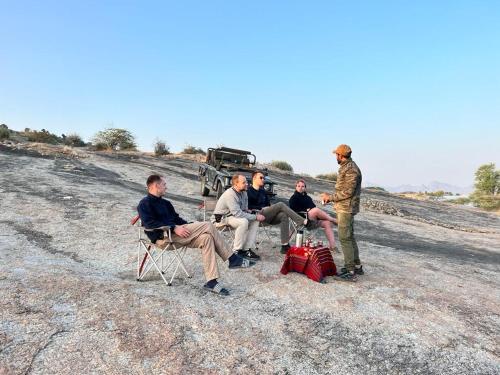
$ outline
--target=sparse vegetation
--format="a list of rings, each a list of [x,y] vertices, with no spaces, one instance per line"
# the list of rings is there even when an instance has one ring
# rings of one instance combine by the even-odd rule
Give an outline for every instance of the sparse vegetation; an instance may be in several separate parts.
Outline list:
[[[92,146],[92,148],[96,151],[101,151],[108,150],[108,146],[106,144],[102,143],[97,143]]]
[[[455,204],[464,205],[469,204],[471,201],[472,200],[468,197],[462,197],[460,198],[452,199],[447,202]]]
[[[182,153],[187,154],[198,154],[205,155],[206,153],[203,149],[199,148],[196,148],[196,147],[192,145],[188,145],[183,149]]]
[[[161,140],[157,139],[154,144],[154,152],[156,156],[168,155],[170,152],[169,146],[167,146],[165,142]]]
[[[334,173],[318,174],[316,177],[316,178],[321,179],[323,179],[331,181],[336,181],[337,179],[337,173],[333,172]]]
[[[470,195],[470,199],[475,206],[488,210],[496,210],[500,209],[500,171],[496,169],[494,162],[489,164],[486,164],[479,167],[475,174],[475,191]]]
[[[445,193],[444,191],[440,190],[439,191],[431,192],[426,192],[424,193],[430,197],[437,198],[442,198],[445,194],[450,195],[452,195],[452,193]]]
[[[7,139],[9,139],[10,135],[10,132],[7,126],[8,125],[2,124],[0,126],[0,140]]]
[[[64,141],[62,138],[44,129],[42,129],[39,131],[26,128],[23,134],[27,139],[27,140],[31,142],[35,142],[53,144],[60,144]]]
[[[498,194],[494,195],[490,194],[483,194],[475,192],[469,197],[474,205],[485,210],[500,210],[500,197]]]
[[[376,186],[370,186],[365,189],[368,189],[373,191],[386,192],[388,191],[382,187]]]
[[[116,128],[107,128],[106,130],[100,131],[94,136],[93,141],[95,149],[98,150],[106,149],[109,150],[135,150],[136,148],[135,137],[128,130]]]
[[[272,161],[271,164],[271,166],[280,170],[286,171],[293,172],[293,168],[288,162],[284,161]]]
[[[82,147],[86,146],[86,144],[78,134],[73,133],[66,136],[64,134],[62,135],[63,143],[66,145],[73,147]]]

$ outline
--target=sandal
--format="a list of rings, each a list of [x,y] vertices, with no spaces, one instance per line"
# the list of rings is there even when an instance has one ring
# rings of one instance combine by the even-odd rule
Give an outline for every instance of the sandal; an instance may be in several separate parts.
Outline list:
[[[216,294],[223,296],[227,296],[230,294],[228,290],[222,287],[220,283],[218,283],[212,288],[208,287],[206,283],[204,286],[204,290],[205,289]]]

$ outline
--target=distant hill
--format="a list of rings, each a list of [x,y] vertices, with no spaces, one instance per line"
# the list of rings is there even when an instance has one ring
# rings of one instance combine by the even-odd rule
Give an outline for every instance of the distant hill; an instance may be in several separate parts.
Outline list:
[[[455,194],[459,194],[464,195],[471,193],[473,190],[473,186],[461,187],[437,181],[433,181],[426,185],[415,185],[405,184],[393,187],[386,186],[379,184],[367,182],[364,186],[366,187],[373,186],[378,186],[382,187],[388,191],[393,193],[410,192],[425,192],[423,191],[431,192],[440,191],[451,192]]]

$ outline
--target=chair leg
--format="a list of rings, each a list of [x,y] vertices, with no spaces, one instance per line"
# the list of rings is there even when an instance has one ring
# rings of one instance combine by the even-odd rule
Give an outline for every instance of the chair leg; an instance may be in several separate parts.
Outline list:
[[[146,252],[141,263],[139,260],[140,264],[138,264],[137,277],[137,281],[141,281],[142,279],[141,275],[143,270],[143,268],[148,257],[148,253]]]
[[[187,249],[185,248],[180,250],[180,254],[176,248],[175,251],[178,257],[180,266],[183,270],[188,278],[190,278],[192,277],[188,272],[186,269],[183,259],[185,253]]]
[[[297,234],[298,230],[298,227],[296,223],[290,219],[289,224],[289,242],[293,237],[293,236]],[[304,236],[305,238],[305,234],[304,232]]]
[[[156,269],[167,286],[171,285],[180,268],[182,269],[188,278],[192,277],[187,270],[183,258],[186,253],[187,249],[186,247],[176,248],[175,244],[170,244],[164,249],[159,249],[150,244],[149,244],[144,241],[140,241],[139,246],[137,260],[137,281],[142,281],[152,268]],[[165,276],[167,270],[175,264],[175,268],[169,282]],[[171,252],[172,254],[171,258],[167,260],[164,258],[167,251]]]
[[[172,250],[174,254],[173,260],[177,260],[176,266],[172,275],[170,279],[169,285],[171,285],[179,269],[179,266],[183,270],[188,278],[191,278],[191,276],[187,271],[186,269],[182,258],[184,253],[181,250],[181,253],[176,249],[175,248]]]
[[[268,227],[264,226],[262,227],[264,232],[264,233],[271,244],[271,248],[276,248],[276,245],[272,238],[270,232],[270,228]]]
[[[156,258],[153,256],[149,250],[147,250],[147,252],[149,255],[150,261],[154,267],[155,267],[163,280],[167,286],[171,285],[171,283],[168,283],[162,272],[162,271],[157,262],[157,261],[161,255]],[[149,269],[142,275],[144,276],[149,270]],[[150,266],[149,268],[151,268]]]
[[[162,267],[162,273],[165,273],[170,267],[174,262],[176,259],[176,257],[172,257],[169,262],[167,266],[166,267]],[[169,251],[168,250],[164,250],[162,254],[166,253],[165,252],[165,251]]]
[[[180,261],[178,261],[175,268],[174,272],[172,274],[170,281],[168,285],[172,285],[172,282],[176,275],[179,267]]]

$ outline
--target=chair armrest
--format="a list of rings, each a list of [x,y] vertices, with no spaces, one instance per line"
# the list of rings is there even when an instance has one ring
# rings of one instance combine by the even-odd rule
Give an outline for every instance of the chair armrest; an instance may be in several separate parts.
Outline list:
[[[137,215],[135,216],[131,219],[130,223],[132,226],[136,224],[137,222],[138,220],[139,222],[140,217],[141,216]]]
[[[148,229],[143,227],[141,228],[146,232],[152,232],[156,230],[163,230],[166,234],[170,243],[172,240],[172,231],[170,227],[168,226],[163,226],[161,227]]]
[[[162,227],[152,228],[144,228],[144,231],[151,232],[157,230],[169,231],[172,229],[168,226],[160,226]]]
[[[297,211],[297,213],[305,218],[307,217],[308,211]]]

